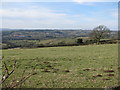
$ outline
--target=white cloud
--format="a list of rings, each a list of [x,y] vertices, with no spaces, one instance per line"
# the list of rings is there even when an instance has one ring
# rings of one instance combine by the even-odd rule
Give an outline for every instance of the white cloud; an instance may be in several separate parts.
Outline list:
[[[92,29],[97,26],[102,24],[103,25],[104,25],[111,29],[111,30],[115,30],[116,29],[117,31],[118,25],[118,19],[116,18],[117,19],[113,19],[103,18],[105,17],[102,18],[98,15],[96,13],[95,17],[93,16],[79,15],[81,16],[77,15],[76,16],[77,20],[78,19],[75,25],[78,27],[82,28],[83,29]],[[113,18],[115,17],[114,15]]]
[[[71,2],[73,0],[0,0],[3,2]]]
[[[22,9],[18,8],[20,9],[14,8],[4,9],[0,9],[0,17],[4,16],[3,17],[3,27],[8,28],[26,28],[24,27],[29,28],[44,28],[44,27],[48,28],[52,28],[63,27],[61,26],[67,27],[72,25],[76,22],[75,21],[70,19],[69,17],[70,16],[64,13],[58,13],[54,11],[47,8],[40,7],[35,9],[33,9],[29,8],[31,9]]]
[[[119,2],[119,0],[72,0],[75,2],[80,3],[93,2]]]
[[[44,8],[42,7],[38,9],[12,9],[14,8],[4,9],[0,10],[0,15],[2,14],[4,16],[3,21],[3,27],[6,28],[74,28],[81,29],[79,28],[86,29],[92,29],[98,25],[101,24],[103,24],[107,26],[112,29],[117,29],[117,19],[114,20],[112,19],[109,20],[99,19],[100,12],[96,12],[94,16],[90,17],[87,16],[89,15],[84,15],[83,13],[78,15],[69,15],[65,13],[58,13],[54,11],[47,8]],[[116,10],[112,10],[113,17],[116,17]],[[97,17],[94,17],[95,16]]]
[[[0,0],[3,2],[76,2],[80,3],[89,2],[118,2],[120,0]]]
[[[73,2],[80,4],[92,6],[95,6],[95,2],[119,2],[119,0],[73,0]]]
[[[113,16],[117,18],[118,18],[118,13],[117,12],[113,12],[112,15]]]
[[[16,17],[19,18],[17,17],[24,18],[45,18],[43,17],[48,18],[52,18],[55,17],[53,18],[62,17],[66,16],[66,14],[62,13],[59,14],[55,13],[52,11],[48,9],[44,8],[39,8],[38,10],[32,9],[17,9],[13,8],[11,9],[0,9],[0,15],[4,16],[5,17],[9,17],[13,18],[11,17],[16,18]]]
[[[79,28],[86,29],[92,29],[98,25],[101,24],[103,24],[107,26],[112,29],[117,29],[117,18],[114,19],[116,20],[111,19],[107,20],[105,20],[98,15],[105,15],[103,14],[107,12],[105,11],[106,12],[101,11],[103,12],[97,11],[99,12],[92,12],[96,14],[92,14],[91,16],[85,15],[81,11],[81,14],[77,15],[70,14],[64,13],[58,13],[59,10],[55,11],[56,10],[52,10],[46,7],[31,7],[31,5],[29,9],[29,7],[25,8],[8,8],[0,9],[0,17],[3,16],[3,28],[76,28],[81,29]],[[108,14],[110,16],[116,17],[117,15],[117,10],[111,10],[110,8],[110,12],[109,10]],[[105,18],[107,17],[106,15]]]

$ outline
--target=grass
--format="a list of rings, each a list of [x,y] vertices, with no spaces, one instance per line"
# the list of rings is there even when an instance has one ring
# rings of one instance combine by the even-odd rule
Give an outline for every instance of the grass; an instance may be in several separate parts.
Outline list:
[[[7,62],[7,63],[10,69],[13,62],[13,60],[17,60],[19,67],[6,83],[8,83],[14,78],[18,78],[21,76],[21,72],[26,68],[27,68],[27,70],[26,74],[30,72],[33,67],[37,68],[35,70],[37,74],[28,79],[23,85],[22,87],[31,88],[100,88],[110,86],[118,85],[118,69],[117,71],[118,65],[118,45],[116,44],[112,44],[106,45],[108,44],[104,45],[91,45],[83,46],[55,47],[44,48],[28,49],[13,49],[3,50],[3,53],[4,57],[3,61]],[[111,69],[114,72],[110,72]]]

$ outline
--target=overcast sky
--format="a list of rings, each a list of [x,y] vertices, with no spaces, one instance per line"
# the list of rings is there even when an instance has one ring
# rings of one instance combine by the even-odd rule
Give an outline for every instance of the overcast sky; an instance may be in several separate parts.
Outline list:
[[[36,0],[28,0],[24,0],[27,2],[22,2],[23,0],[20,0],[21,2],[18,1],[12,0],[3,0],[2,6],[0,9],[0,17],[2,17],[2,27],[0,27],[1,28],[25,28],[31,29],[38,28],[43,29],[41,28],[48,29],[92,29],[97,26],[100,25],[105,25],[109,28],[113,30],[117,30],[118,26],[118,0],[76,0],[70,0],[67,2],[68,0],[64,0],[64,2],[61,2],[57,0],[59,2],[54,2],[54,0],[50,0],[47,2],[48,0],[44,0],[45,1],[44,2],[40,2],[40,1],[44,1],[40,0],[38,2],[35,2],[39,0]],[[107,1],[108,2],[103,2],[103,1]],[[100,2],[97,2],[98,1]]]

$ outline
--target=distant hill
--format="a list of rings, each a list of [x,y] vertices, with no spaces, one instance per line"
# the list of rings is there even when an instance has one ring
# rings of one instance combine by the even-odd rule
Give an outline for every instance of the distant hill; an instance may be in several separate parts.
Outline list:
[[[5,41],[6,39],[13,40],[21,40],[25,39],[26,40],[39,40],[48,39],[59,38],[74,37],[87,37],[90,32],[90,30],[15,30],[17,31],[12,30],[8,31],[10,30],[6,31],[2,31],[2,36]]]
[[[32,30],[34,29],[30,30],[26,30],[22,29],[16,30],[8,29],[10,30],[5,29],[7,30],[4,29],[2,32],[3,41],[4,40],[41,40],[50,39],[63,38],[67,38],[71,37],[69,38],[73,37],[71,38],[78,37],[88,37],[90,32],[92,31],[90,30],[59,30],[55,29],[57,30],[46,29],[42,29],[38,30],[39,29],[35,30],[37,29]],[[117,34],[117,31],[112,31],[113,36],[114,35]]]
[[[0,31],[10,31],[14,29],[4,28],[0,28]]]

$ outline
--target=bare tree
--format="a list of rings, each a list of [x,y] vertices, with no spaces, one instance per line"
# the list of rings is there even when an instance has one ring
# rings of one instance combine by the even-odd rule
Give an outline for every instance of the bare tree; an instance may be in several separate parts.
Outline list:
[[[10,79],[11,74],[12,76],[14,72],[15,74],[15,69],[19,67],[17,67],[17,63],[16,60],[12,66],[13,66],[13,67],[11,71],[9,70],[7,65],[4,61],[3,63],[4,71],[3,69],[2,79],[0,81],[0,85],[4,84],[4,88],[15,88],[20,86],[29,78],[33,75],[37,74],[34,72],[35,68],[33,68],[31,72],[29,74],[25,75],[23,74],[27,71],[25,70],[27,69],[23,70],[22,75],[23,76],[18,79],[20,80],[12,80],[12,82],[8,83],[4,83],[6,82],[9,77]]]
[[[99,44],[100,40],[106,38],[110,36],[110,29],[103,25],[99,25],[98,27],[94,28],[92,32],[90,33],[90,37],[95,40],[96,43]]]

